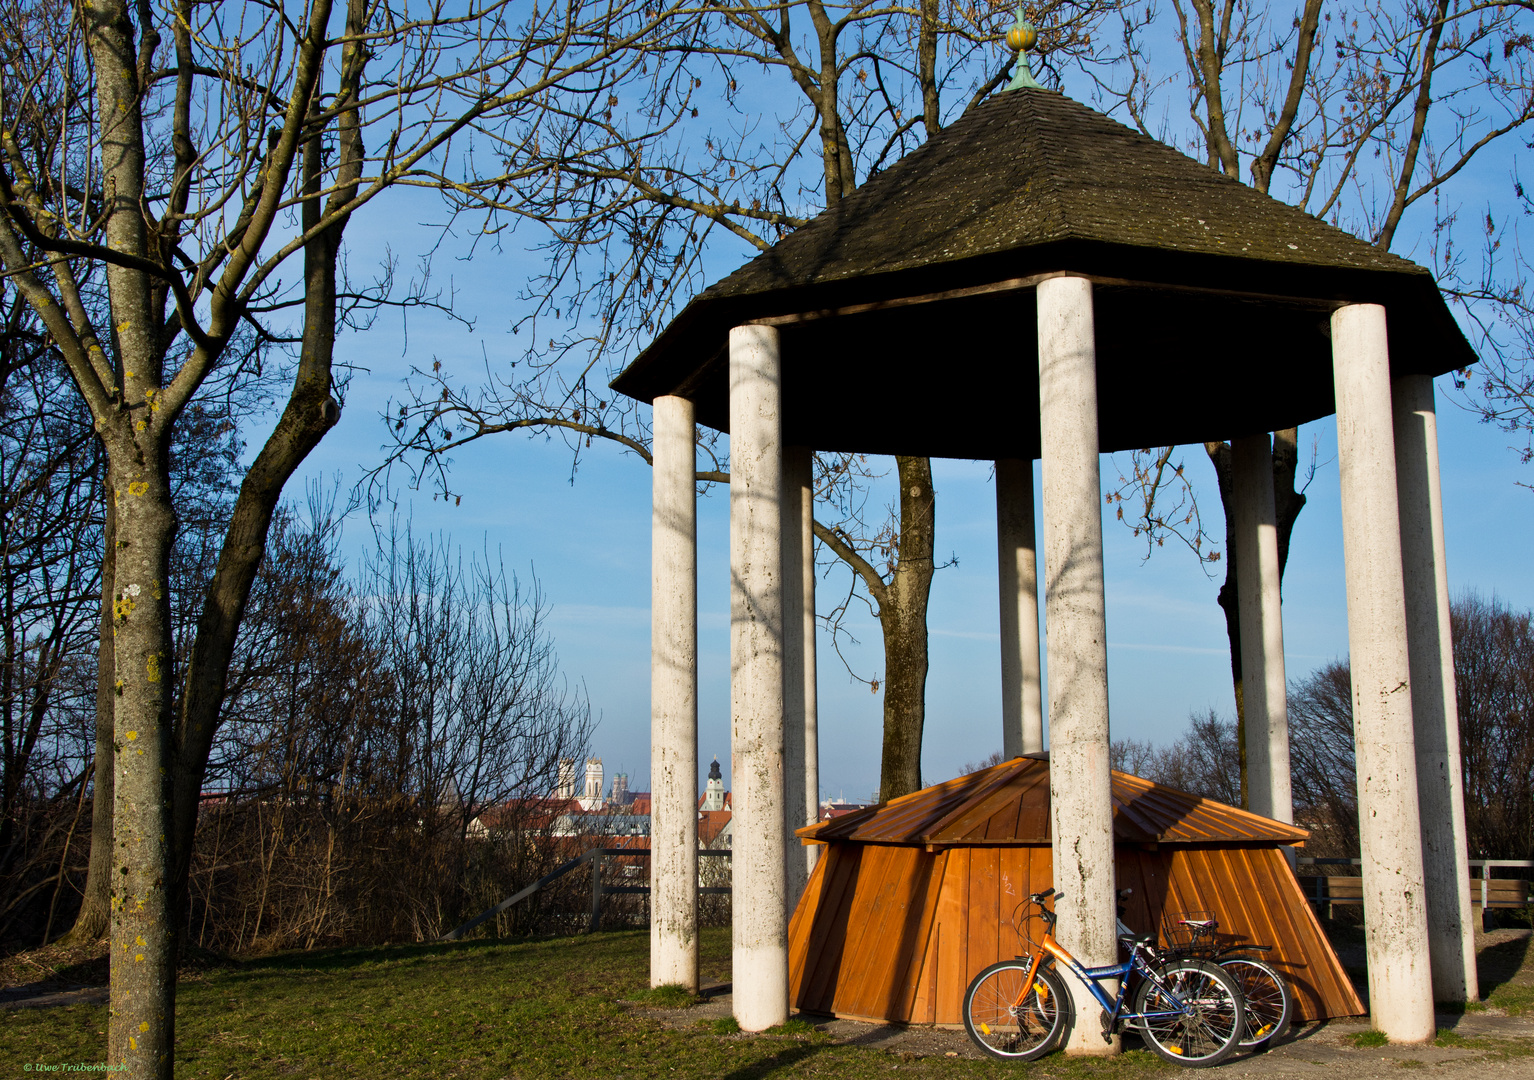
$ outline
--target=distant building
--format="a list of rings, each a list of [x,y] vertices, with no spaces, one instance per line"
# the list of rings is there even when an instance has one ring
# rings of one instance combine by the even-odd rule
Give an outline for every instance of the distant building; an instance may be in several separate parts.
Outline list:
[[[728,796],[724,789],[720,766],[716,756],[711,765],[707,780],[706,791],[700,808],[705,811],[720,811],[726,809]]]
[[[551,831],[552,836],[565,837],[575,836],[593,839],[613,837],[650,837],[651,816],[605,812],[576,812],[562,815],[554,821]]]
[[[628,777],[626,773],[618,773],[614,775],[610,801],[615,806],[627,806],[633,799],[628,790]]]
[[[818,820],[823,821],[829,820],[878,804],[851,802],[841,799],[827,799],[820,803]]]
[[[576,785],[575,760],[562,757],[559,762],[558,771],[558,785],[556,794],[559,799],[573,799],[576,795]]]
[[[699,812],[698,829],[699,846],[704,849],[724,849],[731,848],[733,835],[732,823],[733,815],[729,809],[715,811],[703,810]]]
[[[604,786],[604,777],[602,759],[593,757],[586,760],[585,769],[585,788],[580,800],[583,810],[594,811],[602,808],[605,802],[603,794]]]
[[[580,812],[580,805],[575,799],[545,798],[514,799],[499,805],[487,807],[470,820],[466,828],[466,836],[471,839],[484,839],[514,831],[536,834],[551,827],[561,816]]]

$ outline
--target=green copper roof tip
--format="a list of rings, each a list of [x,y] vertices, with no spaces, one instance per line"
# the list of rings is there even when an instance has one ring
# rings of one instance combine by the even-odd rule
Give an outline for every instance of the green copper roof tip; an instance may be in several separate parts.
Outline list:
[[[1020,5],[1015,22],[1008,32],[1005,39],[1008,46],[1017,52],[1017,62],[1012,79],[1004,89],[1008,91],[1023,88],[1043,89],[1042,85],[1035,80],[1029,66],[1026,53],[1033,48],[1037,40],[1037,30],[1024,16],[1022,7]]]

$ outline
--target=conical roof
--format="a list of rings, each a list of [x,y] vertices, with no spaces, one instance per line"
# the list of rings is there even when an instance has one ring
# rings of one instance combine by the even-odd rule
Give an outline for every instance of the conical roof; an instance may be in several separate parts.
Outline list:
[[[996,94],[831,208],[701,294],[706,301],[918,268],[1070,240],[1134,246],[1160,251],[1239,257],[1283,264],[1427,276],[1426,270],[1231,178],[1060,93],[1034,90]]]
[[[729,327],[764,320],[783,326],[785,363],[802,365],[785,376],[785,437],[819,447],[978,458],[1037,452],[1037,426],[1002,434],[972,422],[933,425],[931,415],[983,396],[1036,407],[1032,287],[1041,276],[1075,272],[1095,279],[1104,449],[1192,441],[1289,426],[1333,412],[1327,316],[1341,302],[1376,302],[1389,308],[1393,373],[1441,373],[1475,361],[1428,271],[1217,172],[1069,97],[1042,89],[997,93],[835,205],[696,297],[612,384],[638,400],[679,393],[697,402],[700,422],[728,429],[724,355]],[[1214,390],[1147,401],[1144,384],[1209,377],[1208,349],[1240,350],[1242,372],[1283,384],[1274,392],[1227,399]],[[923,379],[919,413],[905,414],[896,396],[909,394],[913,379]],[[1114,398],[1115,380],[1139,384],[1122,403]],[[870,359],[880,367],[887,389],[865,379]],[[853,407],[881,413],[876,425],[849,415]]]
[[[1026,755],[872,807],[797,830],[801,839],[817,841],[845,841],[906,845],[996,846],[1051,843],[1048,754]],[[1112,771],[1113,831],[1118,842],[1180,844],[1293,844],[1307,839],[1307,830],[1118,771]]]

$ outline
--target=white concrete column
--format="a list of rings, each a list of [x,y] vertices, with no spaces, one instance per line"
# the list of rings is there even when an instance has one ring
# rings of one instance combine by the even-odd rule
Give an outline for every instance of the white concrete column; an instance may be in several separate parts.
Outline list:
[[[783,453],[781,415],[781,366],[778,331],[773,327],[751,325],[732,328],[729,339],[731,619],[732,799],[732,970],[734,1016],[745,1031],[758,1031],[784,1022],[788,1014],[788,971],[785,873],[784,720]]]
[[[809,447],[789,446],[784,455],[783,536],[784,624],[784,711],[786,846],[786,907],[790,918],[804,890],[821,845],[801,845],[794,831],[815,823],[818,809],[818,755],[815,628],[815,587],[813,535],[813,452]]]
[[[1331,321],[1336,401],[1350,657],[1358,783],[1363,898],[1372,1025],[1395,1042],[1424,1042],[1435,1036],[1421,842],[1391,392],[1385,308],[1376,304],[1353,304],[1335,311]]]
[[[1456,695],[1444,537],[1433,381],[1429,375],[1411,375],[1394,380],[1394,426],[1416,759],[1434,1001],[1459,1002],[1478,999]]]
[[[697,833],[697,593],[694,405],[679,396],[660,396],[653,404],[652,635],[652,686],[651,986],[680,985],[696,992],[699,984],[697,921],[698,842]]]
[[[1046,579],[1045,598],[1050,727],[1050,785],[1055,886],[1064,896],[1056,903],[1058,939],[1088,967],[1117,961],[1114,848],[1112,827],[1106,635],[1092,283],[1079,277],[1045,279],[1037,288],[1042,454],[1043,517]],[[1104,1042],[1096,1019],[1101,1008],[1074,979],[1069,979],[1078,1017],[1067,1043],[1067,1053],[1098,1055],[1118,1052],[1118,1040]]]
[[[1232,440],[1233,514],[1250,810],[1287,823],[1293,822],[1279,564],[1270,436],[1266,433]]]
[[[1007,758],[1043,750],[1043,728],[1038,620],[1037,559],[1034,516],[1033,471],[1031,461],[1019,459],[997,459],[996,466],[1002,692],[1003,754]]]

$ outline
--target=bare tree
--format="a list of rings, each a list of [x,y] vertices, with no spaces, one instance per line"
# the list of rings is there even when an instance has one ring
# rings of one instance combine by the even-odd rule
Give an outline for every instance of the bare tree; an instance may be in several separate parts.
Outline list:
[[[102,461],[89,418],[64,381],[62,365],[32,311],[0,280],[4,322],[0,324],[0,573],[4,587],[0,597],[0,937],[22,943],[48,932],[54,902],[69,868],[71,842],[89,781],[91,750],[85,718],[91,687],[81,679],[93,643],[97,593],[95,577],[99,548]]]
[[[1487,599],[1473,592],[1461,593],[1452,605],[1456,682],[1465,786],[1466,830],[1472,858],[1534,859],[1534,612],[1512,610],[1494,597]]]
[[[403,744],[413,748],[396,762],[398,790],[410,793],[433,824],[463,838],[473,817],[510,799],[545,795],[557,787],[560,760],[584,757],[593,723],[584,687],[564,679],[546,624],[549,607],[536,582],[528,589],[487,553],[466,562],[443,537],[424,542],[397,525],[381,535],[379,550],[363,574],[367,628],[393,678],[393,701]]]
[[[1235,724],[1220,718],[1214,710],[1190,715],[1188,730],[1170,744],[1159,746],[1148,741],[1128,739],[1114,741],[1110,747],[1110,767],[1174,788],[1234,806],[1240,795],[1239,754]]]
[[[334,340],[348,319],[391,301],[388,279],[353,286],[340,267],[342,239],[350,218],[396,186],[453,184],[479,167],[470,151],[475,131],[513,132],[553,85],[588,78],[669,12],[624,2],[529,9],[498,2],[457,13],[437,4],[411,12],[374,0],[351,0],[342,12],[323,0],[288,9],[182,0],[161,8],[118,0],[8,0],[0,99],[0,264],[55,343],[104,446],[113,505],[114,789],[113,1005],[108,1057],[134,1076],[169,1076],[173,1061],[176,925],[190,858],[201,785],[239,624],[283,484],[339,416]],[[246,469],[184,664],[174,654],[170,569],[177,510],[168,450],[192,400],[210,378],[235,373],[251,358],[236,347],[242,330],[291,351],[275,426]],[[111,312],[107,322],[83,300],[82,285],[94,273],[104,280]],[[493,171],[508,185],[520,174],[513,159],[496,154]],[[394,303],[429,301],[418,286]]]
[[[1291,721],[1291,775],[1296,821],[1313,832],[1307,850],[1321,857],[1351,858],[1358,856],[1357,788],[1350,672],[1346,662],[1334,661],[1291,683],[1289,694],[1289,714]]]
[[[86,830],[69,814],[68,834],[86,840],[95,856],[73,940],[92,943],[105,934],[109,909],[107,893],[111,852],[113,670],[108,596],[105,647],[100,640],[102,550],[109,568],[115,544],[105,543],[111,508],[105,492],[105,457],[88,410],[72,386],[67,368],[35,313],[7,278],[0,277],[0,302],[7,319],[0,338],[4,377],[0,395],[0,489],[7,493],[0,529],[0,573],[4,574],[7,654],[3,677],[6,811],[0,824],[0,879],[15,885],[27,875],[19,869],[44,854],[31,840],[17,845],[18,799],[23,791],[46,820],[58,818],[45,809],[60,800],[90,811]],[[230,481],[240,450],[233,423],[237,410],[250,403],[251,381],[234,388],[214,379],[189,408],[173,439],[169,464],[180,510],[170,566],[178,658],[190,644],[203,584],[211,573],[233,493]],[[10,911],[30,928],[7,936],[24,943],[69,924],[78,887],[70,852],[45,856],[57,865],[50,897],[29,889],[5,891],[25,909]],[[73,729],[83,715],[84,672],[93,659],[98,661],[96,746]],[[82,283],[81,300],[100,317],[107,315],[105,294],[95,280]],[[61,768],[60,753],[74,761],[65,790],[36,782]]]
[[[1513,610],[1497,600],[1467,590],[1450,603],[1465,800],[1467,843],[1474,858],[1529,858],[1534,848],[1534,661],[1534,613]],[[1293,776],[1297,819],[1318,832],[1313,844],[1323,855],[1358,856],[1357,785],[1349,667],[1335,660],[1292,685],[1290,712],[1294,727]]]
[[[561,677],[537,587],[523,589],[495,563],[463,558],[446,542],[421,542],[402,530],[386,534],[375,557],[359,573],[347,574],[339,554],[340,523],[333,499],[312,492],[307,513],[279,508],[231,669],[225,716],[212,752],[190,885],[188,939],[229,952],[430,938],[541,876],[571,854],[550,832],[558,800],[548,800],[561,757],[584,756],[592,719],[583,691]],[[579,901],[554,910],[523,906],[506,919],[503,930],[549,930]]]

